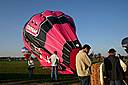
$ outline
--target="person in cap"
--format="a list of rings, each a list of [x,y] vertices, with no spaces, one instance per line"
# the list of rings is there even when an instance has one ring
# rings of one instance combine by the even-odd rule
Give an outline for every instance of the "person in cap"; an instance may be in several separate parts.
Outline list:
[[[91,65],[91,61],[88,56],[88,54],[91,48],[89,45],[85,44],[79,52],[77,53],[76,58],[76,68],[77,74],[80,80],[81,85],[90,85],[90,76],[91,72],[90,69]]]
[[[124,73],[125,72],[127,68],[125,63],[120,59],[118,59],[120,58],[116,56],[116,50],[114,48],[111,48],[110,50],[109,48],[108,55],[109,56],[104,59],[104,75],[106,78],[107,83],[106,81],[105,84],[106,85],[124,85],[123,81],[124,81],[125,78]]]

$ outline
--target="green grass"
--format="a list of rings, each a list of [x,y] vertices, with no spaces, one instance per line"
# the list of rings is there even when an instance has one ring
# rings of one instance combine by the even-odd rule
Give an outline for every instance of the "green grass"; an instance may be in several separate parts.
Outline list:
[[[0,73],[24,73],[24,74],[28,73],[27,65],[27,61],[9,61],[11,62],[7,61],[0,61]],[[45,68],[44,70],[43,67],[40,67],[40,65],[38,61],[35,61],[35,68],[34,73],[37,74],[42,74],[43,71],[44,75],[45,73],[48,74],[50,73],[50,70]],[[42,69],[43,69],[43,70],[42,70]]]
[[[28,76],[27,61],[9,61],[11,62],[7,61],[0,61],[0,82],[15,81],[23,81],[23,80],[27,81],[29,80]],[[33,62],[35,62],[35,68],[34,72],[33,79],[38,81],[39,82],[43,82],[41,81],[46,82],[51,82],[50,73],[51,72],[49,68],[46,68],[40,67],[40,64],[37,60]],[[59,74],[58,77],[60,81],[65,81],[63,80],[69,81],[74,80],[78,80],[78,79],[77,75],[73,76],[75,75],[63,75]],[[94,63],[97,63],[97,61],[94,61]],[[127,79],[128,82],[128,77],[126,77]]]
[[[28,72],[27,65],[27,61],[9,61],[11,62],[7,61],[0,61],[0,80],[16,79],[28,79]],[[40,65],[38,61],[36,61],[35,64],[35,68],[33,77],[37,79],[39,79],[48,75],[49,76],[50,76],[50,69],[46,68],[45,70],[42,66],[41,68]],[[47,77],[49,78],[51,77]]]
[[[25,80],[29,79],[28,76],[27,61],[9,61],[11,62],[7,61],[0,61],[0,80]],[[34,72],[33,79],[39,79],[47,81],[50,81],[51,80],[50,76],[51,76],[50,74],[51,72],[49,68],[40,67],[40,64],[37,60],[33,62],[35,62],[35,67]],[[59,74],[58,76],[59,80],[72,80],[73,78],[77,78],[76,76],[74,77],[74,75],[63,75]]]
[[[10,61],[12,62],[6,61],[0,61],[0,66],[1,70],[0,68],[0,73],[27,73],[27,68],[26,70],[27,66],[26,62],[22,61]]]

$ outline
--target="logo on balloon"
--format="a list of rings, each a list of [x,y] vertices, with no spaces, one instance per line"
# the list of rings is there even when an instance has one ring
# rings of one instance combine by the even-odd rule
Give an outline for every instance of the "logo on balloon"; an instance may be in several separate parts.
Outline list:
[[[36,37],[38,34],[38,30],[29,25],[26,26],[26,31]]]

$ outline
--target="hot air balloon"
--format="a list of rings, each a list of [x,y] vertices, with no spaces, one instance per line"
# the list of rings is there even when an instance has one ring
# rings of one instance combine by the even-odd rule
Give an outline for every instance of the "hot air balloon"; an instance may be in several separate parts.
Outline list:
[[[36,14],[30,18],[30,19],[25,25],[23,29],[23,36],[22,34],[24,45],[30,52],[34,54],[42,66],[51,66],[51,63],[48,63],[47,59],[51,56],[50,55],[54,53],[54,51],[57,51],[58,53],[59,58],[60,62],[60,67],[63,68],[59,70],[59,73],[64,74],[73,74],[76,72],[75,65],[75,61],[77,52],[80,50],[81,46],[81,45],[77,37],[76,32],[76,28],[73,19],[69,16],[60,11],[56,11],[46,10],[46,11]]]
[[[123,48],[124,48],[127,53],[128,53],[128,37],[127,37],[123,39],[121,43]]]

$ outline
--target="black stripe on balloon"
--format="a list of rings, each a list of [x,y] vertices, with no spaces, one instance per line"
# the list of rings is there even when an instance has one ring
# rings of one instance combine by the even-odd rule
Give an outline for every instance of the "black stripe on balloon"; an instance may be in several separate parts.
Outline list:
[[[57,24],[61,24],[68,23],[74,28],[75,28],[75,24],[69,21],[68,18],[67,18],[64,16],[57,17],[51,16],[46,18],[53,24],[51,25]]]
[[[41,43],[33,36],[27,32],[25,31],[24,35],[25,34],[24,36],[28,41],[32,43],[37,47],[41,47]]]
[[[33,52],[37,55],[38,54],[33,51],[34,49],[34,48],[31,44],[33,43],[36,47],[41,48],[49,54],[51,55],[51,53],[46,49],[42,46],[42,42],[38,42],[40,41],[35,37],[28,33],[23,29],[23,36],[26,37],[24,38],[28,40],[28,41],[26,42],[28,43],[29,40],[29,44],[30,42],[30,46]]]
[[[70,62],[70,53],[73,48],[79,48],[75,45],[78,44],[80,46],[81,46],[78,40],[74,40],[76,41],[70,41],[64,44],[62,52],[63,53],[62,57],[63,59],[63,63],[68,66],[69,66]]]
[[[40,42],[42,47],[44,47],[45,43],[44,43],[46,40],[46,34],[52,27],[52,25],[47,21],[43,22],[43,24],[41,26],[40,31],[37,37],[37,38],[41,40],[41,41],[38,42]],[[44,42],[41,42],[42,40]]]
[[[38,38],[43,41],[45,42],[46,40],[46,33],[51,29],[52,29],[53,26],[51,25],[57,24],[61,24],[69,22],[67,18],[63,16],[58,18],[53,16],[49,16],[51,17],[47,17],[47,20],[43,22],[41,26],[40,31],[37,37]],[[41,43],[41,44],[43,47],[45,43]]]
[[[72,26],[70,27],[75,28],[75,26],[74,22],[71,22],[68,20],[69,19],[64,16],[61,16],[59,19],[59,20],[63,25],[63,23],[67,23],[67,22]]]
[[[38,56],[41,55],[37,52],[36,52],[32,44],[31,45],[32,39],[31,41],[32,36],[28,33],[24,30],[26,29],[23,29],[23,35],[25,39],[26,42],[29,43],[30,47],[32,50],[31,51]],[[33,44],[37,46],[37,44],[35,43]]]

